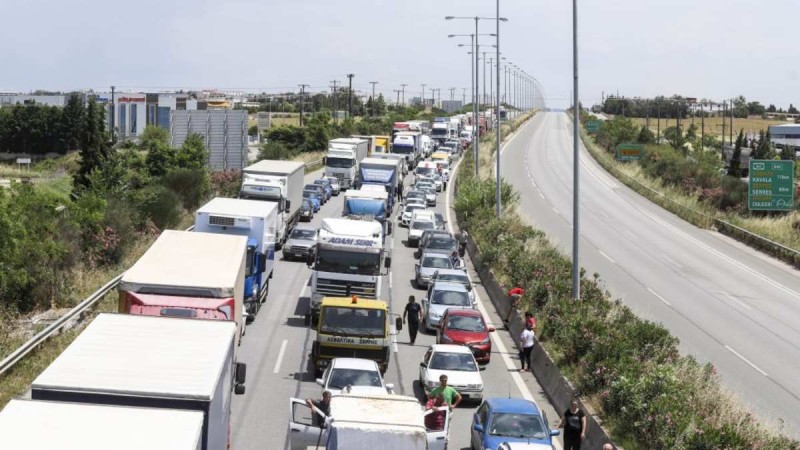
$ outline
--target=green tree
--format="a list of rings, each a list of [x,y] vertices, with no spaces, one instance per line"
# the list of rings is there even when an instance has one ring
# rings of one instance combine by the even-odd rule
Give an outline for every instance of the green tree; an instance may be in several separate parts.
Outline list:
[[[85,122],[87,109],[80,94],[74,93],[69,96],[66,104],[63,110],[61,127],[63,131],[63,142],[66,150],[73,150],[79,148],[81,136]]]
[[[207,150],[205,145],[203,136],[195,133],[190,133],[176,154],[176,164],[178,168],[193,169],[204,169],[206,165],[207,155]]]
[[[673,126],[667,127],[664,131],[664,137],[673,148],[678,149],[682,149],[686,141],[684,138],[683,133],[681,127]]]
[[[257,125],[253,125],[248,128],[248,135],[251,136],[257,136],[258,134],[258,129]]]
[[[160,177],[176,166],[177,153],[175,149],[159,141],[152,141],[147,149],[147,154],[145,161],[149,174],[154,177]]]
[[[655,135],[652,130],[645,126],[642,126],[638,136],[637,141],[642,144],[651,144],[655,142]]]
[[[640,133],[640,129],[630,118],[626,118],[621,116],[618,116],[611,120],[603,122],[597,136],[598,142],[605,146],[608,150],[614,150],[616,146],[622,143],[635,141]]]
[[[105,130],[105,115],[102,106],[96,103],[95,99],[90,97],[87,107],[86,113],[86,117],[80,138],[80,163],[78,172],[73,179],[73,185],[79,191],[89,188],[89,174],[94,170],[102,166],[107,158],[111,151],[110,145]]]
[[[697,133],[698,127],[693,123],[691,123],[687,129],[686,134],[686,140],[693,142],[697,140]]]
[[[729,163],[728,172],[728,176],[735,177],[741,177],[741,153],[744,139],[743,130],[741,130],[736,140],[733,152]]]
[[[169,146],[169,132],[163,128],[151,125],[147,125],[143,131],[139,138],[139,147],[143,150],[147,150],[156,143],[160,143]]]
[[[797,114],[799,113],[796,107],[793,106],[793,104],[790,104],[788,109],[787,112],[787,113],[792,114]]]

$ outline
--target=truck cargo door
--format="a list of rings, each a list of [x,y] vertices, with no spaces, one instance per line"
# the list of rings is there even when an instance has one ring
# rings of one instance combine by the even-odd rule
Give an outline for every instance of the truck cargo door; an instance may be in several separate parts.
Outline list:
[[[445,415],[444,426],[442,430],[432,430],[430,429],[426,430],[428,445],[428,450],[445,450],[447,446],[449,428],[449,424],[451,413],[447,407],[443,408]],[[435,412],[434,410],[428,410],[423,414],[426,416]]]
[[[304,400],[296,398],[290,398],[290,403],[289,446],[290,450],[306,450],[310,447],[316,446],[318,441],[323,448],[327,440],[327,430],[324,430],[317,425],[314,418],[315,414],[310,407],[306,404]],[[322,436],[319,435],[322,431]]]

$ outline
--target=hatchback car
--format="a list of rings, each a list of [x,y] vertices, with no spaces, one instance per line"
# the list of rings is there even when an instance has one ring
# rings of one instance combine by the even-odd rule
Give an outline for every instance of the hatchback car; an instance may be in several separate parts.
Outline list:
[[[311,228],[295,227],[291,232],[282,249],[284,259],[288,260],[293,259],[299,259],[306,260],[316,251],[317,239],[317,230]]]
[[[420,199],[424,202],[427,202],[425,193],[421,191],[412,189],[412,190],[408,192],[405,196],[405,199],[406,203],[409,199],[416,198]]]
[[[315,212],[319,211],[321,204],[321,197],[317,189],[310,189],[306,190],[303,190],[302,198],[309,200],[312,204]]]
[[[422,300],[422,309],[424,329],[429,332],[435,332],[440,322],[446,311],[450,309],[472,309],[475,305],[470,299],[469,294],[463,284],[438,281],[430,284],[427,297]]]
[[[321,205],[322,207],[322,200],[317,189],[303,189],[303,198],[311,202],[312,205],[314,205],[314,212],[318,212]]]
[[[445,344],[465,345],[470,349],[477,362],[484,365],[490,363],[492,345],[489,333],[494,332],[494,328],[487,325],[480,311],[473,309],[456,309],[450,308],[444,314],[436,331],[436,344]]]
[[[357,358],[334,358],[323,374],[316,382],[325,390],[330,391],[333,395],[346,391],[362,394],[382,395],[394,393],[394,384],[385,384],[377,363],[372,360]]]
[[[304,190],[314,190],[318,193],[322,206],[327,202],[328,197],[323,186],[312,183],[304,185]]]
[[[463,401],[478,401],[482,399],[484,386],[479,366],[468,348],[458,345],[434,344],[427,350],[420,365],[419,382],[428,394],[434,388],[439,385],[439,379],[441,375],[446,375],[448,379],[448,384],[461,394]]]
[[[332,195],[332,189],[330,183],[325,177],[317,179],[312,182],[315,184],[323,187],[325,195],[326,195],[326,201],[330,199]]]
[[[426,230],[430,230],[435,228],[435,223],[431,214],[431,217],[418,215],[421,212],[426,212],[418,210],[414,213],[408,227],[409,229],[407,240],[407,246],[412,247],[417,246],[422,233]]]
[[[400,215],[400,226],[409,226],[414,211],[421,210],[425,210],[427,206],[416,203],[409,203],[411,204],[406,204],[402,211]]]
[[[341,191],[341,187],[339,181],[336,177],[324,177],[329,181],[333,196],[337,196],[339,195]]]
[[[443,269],[453,269],[452,263],[450,259],[447,255],[436,253],[423,253],[420,258],[420,260],[415,266],[415,281],[419,289],[427,289],[431,279],[436,271]]]
[[[461,269],[441,269],[433,273],[431,280],[432,283],[438,281],[443,281],[459,283],[464,285],[470,295],[470,299],[473,303],[476,301],[472,283],[465,271]]]
[[[558,429],[549,429],[547,416],[533,401],[511,398],[490,398],[482,402],[473,417],[470,443],[472,449],[495,449],[504,443],[520,443],[543,444],[542,448],[551,448],[553,442],[552,437],[561,434]]]
[[[314,213],[314,207],[312,203],[309,199],[303,199],[299,211],[299,220],[309,222],[313,219]]]

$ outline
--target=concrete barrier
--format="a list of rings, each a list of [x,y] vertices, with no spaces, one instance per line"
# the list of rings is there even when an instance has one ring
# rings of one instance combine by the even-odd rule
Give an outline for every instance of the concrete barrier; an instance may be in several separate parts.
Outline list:
[[[560,418],[569,407],[572,399],[577,397],[577,391],[571,384],[560,372],[553,360],[544,348],[537,342],[532,353],[532,372],[549,400],[558,412]],[[482,263],[480,251],[471,236],[467,239],[467,250],[483,285],[495,309],[502,318],[509,317],[507,326],[515,342],[518,346],[518,338],[524,327],[524,317],[522,312],[518,310],[513,311],[509,314],[512,303],[505,287],[501,286],[497,279],[488,267]],[[587,433],[581,449],[601,449],[605,443],[611,443],[611,439],[600,425],[599,418],[595,415],[578,399],[581,409],[587,413]]]

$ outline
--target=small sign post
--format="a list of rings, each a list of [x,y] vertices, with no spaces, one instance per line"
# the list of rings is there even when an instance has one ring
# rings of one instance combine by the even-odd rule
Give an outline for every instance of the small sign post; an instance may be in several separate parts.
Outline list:
[[[625,161],[640,160],[644,149],[644,145],[638,144],[624,143],[626,144],[619,144],[617,147],[616,159],[619,161]]]

